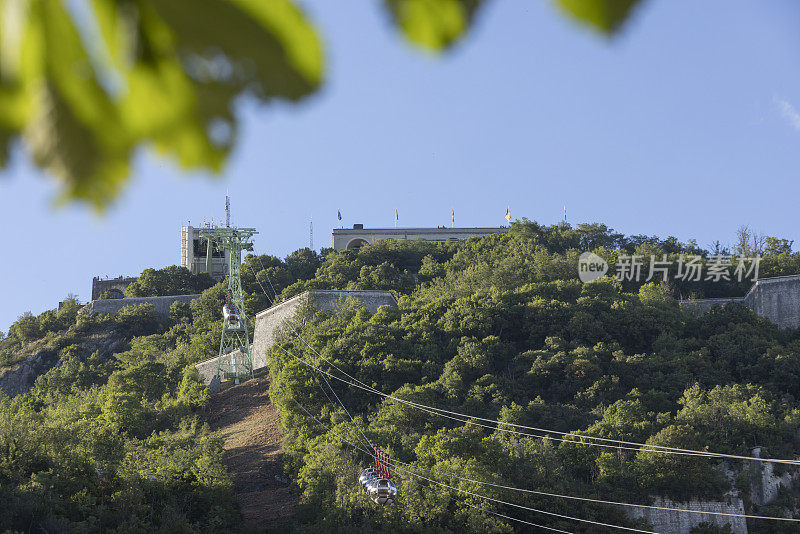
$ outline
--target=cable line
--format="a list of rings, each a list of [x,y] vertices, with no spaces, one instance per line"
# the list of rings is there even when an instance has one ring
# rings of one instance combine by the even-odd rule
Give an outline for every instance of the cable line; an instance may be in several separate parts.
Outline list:
[[[531,522],[496,512],[452,497],[444,494],[429,487],[414,482],[412,478],[408,478],[409,481],[413,482],[417,485],[446,497],[452,500],[497,516],[514,521],[549,530],[566,534],[574,534],[567,531]],[[354,444],[326,425],[312,414],[295,399],[290,395],[288,396],[311,418],[330,432],[340,439],[356,449],[369,455],[374,456],[371,452],[365,450]],[[535,509],[531,508],[523,507],[531,511],[557,516],[561,518],[607,526],[651,534],[651,531],[646,531],[592,521]],[[479,498],[486,499],[513,506],[518,506],[511,503],[506,503],[477,494],[470,494]],[[426,478],[413,472],[402,469],[400,469],[410,475],[420,478]],[[456,488],[451,488],[457,491],[463,491]]]
[[[598,438],[581,434],[569,433],[518,425],[481,418],[413,402],[384,393],[372,387],[351,382],[325,371],[288,351],[279,344],[275,345],[290,356],[323,374],[349,385],[410,406],[435,415],[463,423],[508,433],[581,445],[632,451],[716,458],[723,458],[778,463],[792,465],[800,465],[797,460],[769,459],[705,451],[700,451],[617,440],[606,438]],[[545,433],[551,432],[566,437],[558,437],[519,431],[505,428],[506,425],[535,429]],[[484,424],[470,419],[477,419],[483,421],[492,421],[496,426]],[[590,441],[580,441],[584,439],[600,439],[607,443],[598,443]],[[609,444],[611,443],[638,445],[638,447]]]
[[[461,500],[445,494],[433,488],[418,483],[408,476],[407,480],[418,486],[438,494],[451,500],[471,507],[503,518],[533,526],[548,530],[566,534],[575,534],[563,530],[534,523],[502,514]],[[340,439],[356,449],[374,458],[375,456],[373,452],[368,450],[363,449],[342,436],[313,415],[295,399],[290,395],[288,396],[311,418],[330,432]]]
[[[551,516],[566,519],[582,522],[599,526],[615,528],[639,533],[652,534],[652,530],[646,530],[600,522],[592,520],[579,518],[533,508],[509,502],[479,494],[453,486],[436,481],[402,468],[396,467],[399,470],[440,486],[454,490],[475,497],[501,504]]]
[[[689,509],[631,503],[567,495],[515,487],[473,479],[422,467],[391,458],[389,460],[397,470],[408,471],[398,466],[404,466],[464,481],[508,490],[545,496],[593,503],[598,504],[620,506],[676,512],[702,514],[739,518],[762,520],[769,520],[791,522],[800,522],[800,519],[793,518],[775,517],[750,514],[741,514],[729,512],[698,511]],[[305,413],[329,430],[332,430],[311,414],[293,398],[292,398]]]
[[[321,376],[335,397],[340,406],[344,409],[345,413],[349,416],[353,427],[361,434],[361,438],[358,438],[359,440],[363,438],[365,445],[369,448],[371,443],[361,428],[356,422],[354,418],[339,397],[324,374]],[[257,272],[254,277],[258,283],[267,298],[270,298],[260,281],[258,279]],[[279,298],[276,291],[270,280],[270,285],[272,288],[274,296],[273,302]],[[320,388],[331,403],[332,405],[333,403],[323,388],[314,375]],[[256,256],[258,259],[263,271],[269,280],[268,274],[261,261],[260,257]]]
[[[487,422],[497,425],[497,430],[509,432],[508,429],[501,428],[501,425],[544,433],[557,435],[633,446],[633,448],[611,446],[615,449],[639,450],[643,447],[647,452],[668,451],[693,456],[703,456],[769,463],[778,463],[790,465],[800,465],[800,461],[787,459],[761,458],[756,457],[696,450],[635,442],[568,432],[559,431],[509,423],[424,405],[392,396],[369,386],[340,368],[328,360],[304,339],[294,327],[289,325],[296,337],[323,361],[339,372],[358,384],[361,388],[376,394],[413,406],[426,408],[433,411],[462,417],[467,419]],[[277,294],[268,273],[264,267],[260,257],[256,256],[275,295],[277,300]],[[356,385],[329,373],[324,373],[333,378],[357,387]],[[270,298],[257,276],[255,278],[265,295]],[[572,438],[565,440],[547,436],[552,440],[575,442]],[[521,432],[511,432],[513,433],[538,437],[543,436]],[[493,428],[470,421],[462,421],[469,424]],[[603,446],[590,442],[579,442],[586,445]]]
[[[746,514],[741,514],[722,512],[706,512],[687,509],[629,503],[599,499],[566,495],[514,487],[472,479],[425,468],[390,458],[390,462],[457,479],[470,482],[509,490],[541,495],[557,498],[561,498],[601,504],[642,508],[669,511],[724,516],[751,519],[757,519],[793,522],[800,522],[800,519],[775,517]],[[291,356],[310,366],[320,372],[324,371],[287,352]],[[652,452],[669,452],[667,451],[649,451]],[[396,464],[396,468],[401,469]],[[543,437],[551,439],[546,436]]]
[[[357,388],[406,404],[429,413],[464,423],[475,424],[488,428],[545,439],[551,439],[579,444],[640,451],[710,457],[719,457],[791,464],[797,465],[796,461],[776,459],[766,459],[645,444],[523,426],[472,416],[412,402],[389,395],[369,386],[342,370],[326,359],[300,336],[299,332],[290,325],[297,338],[329,365],[354,381],[350,382],[325,371],[290,352],[280,345],[276,344],[283,352],[320,373],[336,397],[339,404],[350,417],[352,423],[361,433],[367,444],[367,450],[363,449],[341,436],[310,413],[289,392],[289,397],[310,417],[329,431],[358,450],[372,457],[375,455],[370,450],[370,442],[325,377],[330,377]],[[531,508],[467,491],[420,475],[400,466],[404,466],[464,481],[513,491],[598,504],[642,508],[673,512],[703,514],[750,519],[800,522],[800,519],[720,512],[709,512],[661,506],[627,503],[593,498],[573,496],[515,487],[472,479],[421,467],[388,457],[388,460],[396,469],[435,484],[487,500],[502,504],[548,515],[610,527],[639,532],[651,532],[637,529],[587,520]],[[551,436],[532,434],[501,428],[506,425],[576,438],[585,438],[630,445],[637,445],[643,448],[624,447],[599,443],[576,441],[572,439],[555,438]],[[475,507],[485,512],[494,514],[504,518],[560,532],[566,532],[556,529],[531,523],[482,508]],[[443,494],[428,486],[422,485],[409,478],[408,480],[420,486],[468,506],[475,506]],[[492,422],[496,427],[448,416],[446,414]],[[277,299],[277,294],[259,257],[262,267]],[[270,298],[263,286],[256,276],[256,280],[267,297]]]
[[[497,512],[475,505],[463,500],[457,499],[433,488],[416,482],[413,478],[407,478],[408,481],[420,487],[424,488],[450,500],[482,511],[502,518],[529,525],[556,532],[567,534],[574,534],[567,531],[552,527],[537,524]]]
[[[396,459],[390,459],[390,462],[440,475],[449,477],[464,481],[508,490],[534,494],[556,498],[560,498],[574,500],[599,504],[632,507],[686,513],[704,514],[739,518],[752,519],[774,520],[792,522],[800,522],[800,519],[792,518],[766,516],[723,512],[700,511],[688,509],[630,503],[583,497],[560,494],[521,488],[472,479],[421,467],[414,464],[406,463]]]

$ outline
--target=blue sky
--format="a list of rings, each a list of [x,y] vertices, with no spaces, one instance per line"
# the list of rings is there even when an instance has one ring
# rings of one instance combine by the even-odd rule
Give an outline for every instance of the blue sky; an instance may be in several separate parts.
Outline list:
[[[315,247],[329,246],[338,208],[346,225],[391,226],[397,208],[401,227],[446,224],[454,207],[457,227],[501,225],[507,205],[515,218],[527,217],[547,224],[559,221],[565,203],[571,223],[601,221],[622,232],[671,235],[707,246],[716,239],[732,242],[737,226],[747,224],[762,233],[800,241],[797,212],[800,189],[800,4],[787,0],[756,2],[740,0],[649,0],[615,39],[605,39],[562,17],[548,1],[513,0],[488,2],[471,34],[446,56],[432,56],[407,45],[391,26],[376,2],[368,0],[302,2],[325,39],[329,77],[321,92],[300,105],[241,106],[241,141],[222,176],[189,174],[145,151],[138,156],[130,186],[108,214],[99,217],[81,205],[54,209],[55,184],[30,166],[21,150],[0,178],[0,200],[6,253],[0,264],[0,330],[4,331],[23,312],[49,309],[70,292],[89,299],[92,275],[135,275],[143,269],[179,263],[179,226],[224,216],[224,195],[231,192],[234,224],[258,227],[256,250],[282,256],[308,244],[309,217],[314,217]]]

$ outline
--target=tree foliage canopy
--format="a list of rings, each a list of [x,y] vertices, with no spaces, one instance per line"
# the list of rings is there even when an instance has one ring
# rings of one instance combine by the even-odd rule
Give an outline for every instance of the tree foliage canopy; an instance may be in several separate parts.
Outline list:
[[[332,314],[307,311],[293,322],[303,341],[288,328],[268,353],[271,377],[270,397],[279,410],[286,438],[285,469],[303,498],[291,526],[297,532],[364,531],[419,532],[525,531],[510,520],[485,514],[465,503],[571,532],[576,524],[482,501],[445,487],[433,491],[399,472],[400,497],[391,507],[376,507],[361,494],[355,478],[370,459],[341,439],[361,440],[344,409],[329,401],[317,373],[284,351],[306,359],[336,375],[329,362],[368,385],[403,399],[506,423],[576,434],[565,442],[554,431],[525,436],[442,418],[331,380],[334,389],[367,436],[398,460],[461,477],[556,493],[647,504],[654,495],[678,500],[721,499],[728,490],[746,496],[759,481],[758,470],[741,462],[585,445],[579,434],[664,446],[747,455],[758,445],[770,457],[793,458],[800,452],[800,331],[780,329],[735,303],[698,317],[685,312],[676,301],[682,295],[741,295],[748,287],[704,281],[685,287],[604,278],[584,285],[577,278],[577,254],[585,245],[604,255],[627,253],[711,255],[692,244],[649,236],[624,236],[600,224],[545,226],[525,221],[513,224],[508,234],[447,243],[381,242],[350,252],[298,250],[285,258],[247,255],[241,272],[249,317],[264,308],[306,289],[380,288],[394,291],[400,306],[371,313],[353,299]],[[235,531],[240,523],[222,456],[221,440],[207,426],[205,408],[212,401],[191,364],[217,354],[226,285],[212,285],[190,304],[175,304],[164,321],[147,305],[125,308],[115,316],[81,316],[78,302],[67,300],[59,311],[22,315],[0,342],[1,365],[37,354],[52,364],[28,393],[0,401],[0,525],[19,530],[124,531],[133,523],[138,530]],[[616,508],[515,493],[440,476],[436,478],[461,490],[566,515],[629,526],[637,524]],[[789,248],[766,253],[762,275],[800,273],[800,256]],[[798,496],[788,489],[762,509],[745,497],[746,512],[797,516]],[[168,284],[181,285],[185,272],[164,269]],[[723,531],[705,525],[698,532]]]

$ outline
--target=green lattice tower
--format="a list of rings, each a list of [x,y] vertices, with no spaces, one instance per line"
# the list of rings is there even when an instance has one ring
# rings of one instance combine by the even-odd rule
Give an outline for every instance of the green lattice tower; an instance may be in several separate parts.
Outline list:
[[[253,250],[250,238],[259,232],[252,228],[225,228],[204,228],[200,230],[200,239],[209,239],[209,246],[213,241],[219,249],[228,251],[228,289],[231,299],[239,314],[239,325],[231,325],[223,319],[223,329],[221,337],[217,368],[217,375],[221,379],[233,379],[237,385],[241,379],[247,379],[253,377],[252,360],[249,348],[249,335],[241,282],[241,256],[243,250]]]

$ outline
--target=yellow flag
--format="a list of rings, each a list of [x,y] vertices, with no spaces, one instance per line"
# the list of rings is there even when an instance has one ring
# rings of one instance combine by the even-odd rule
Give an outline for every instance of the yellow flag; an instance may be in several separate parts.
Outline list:
[[[505,219],[510,222],[511,219],[510,210],[507,206],[507,210],[505,215]]]
[[[397,209],[396,212],[396,221],[399,220],[399,215]]]

